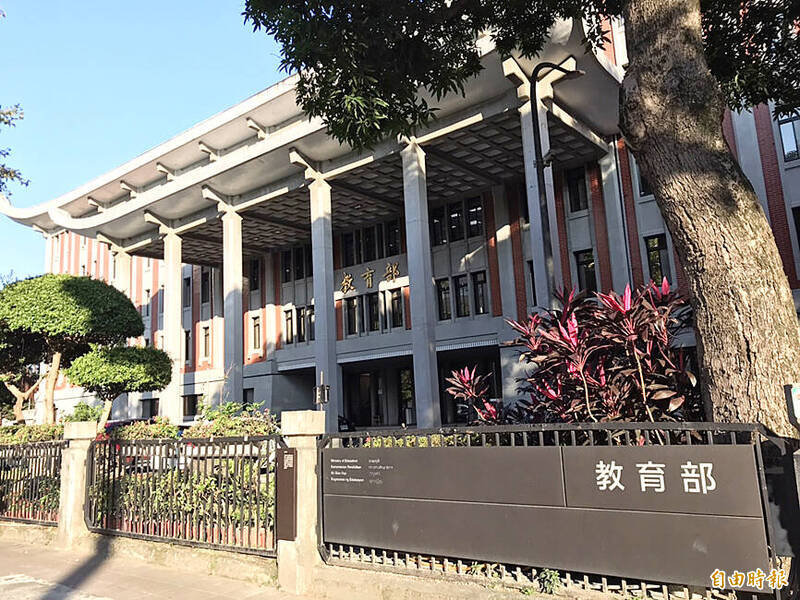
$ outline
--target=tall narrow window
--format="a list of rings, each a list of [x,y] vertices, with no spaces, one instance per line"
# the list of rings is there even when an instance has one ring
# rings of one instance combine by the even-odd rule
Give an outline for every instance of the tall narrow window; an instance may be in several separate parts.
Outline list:
[[[800,117],[795,116],[789,119],[781,120],[779,126],[781,137],[784,156],[784,161],[788,162],[800,158],[798,151],[798,131],[800,128]]]
[[[486,275],[485,271],[481,271],[472,274],[473,295],[474,301],[474,310],[476,315],[486,314],[487,310]]]
[[[211,347],[210,327],[207,326],[203,328],[203,357],[207,359],[210,357]]]
[[[380,314],[379,297],[378,293],[371,293],[367,295],[367,302],[366,304],[368,331],[378,331],[380,328]]]
[[[403,307],[402,290],[399,288],[391,290],[391,308],[392,328],[402,328],[404,324],[403,321]]]
[[[306,342],[306,307],[302,307],[297,309],[297,342]]]
[[[151,293],[151,289],[144,289],[144,302],[142,306],[142,314],[146,317],[150,316]]]
[[[468,235],[470,237],[481,236],[483,233],[483,209],[480,196],[467,200],[467,207]]]
[[[384,224],[379,224],[375,227],[376,239],[376,252],[377,250],[376,258],[379,259],[384,258],[385,254],[384,229]]]
[[[184,277],[182,281],[182,308],[189,308],[191,305],[191,277]]]
[[[348,335],[354,335],[358,333],[357,314],[357,299],[354,297],[345,299],[346,329]]]
[[[439,320],[448,320],[452,317],[451,309],[450,286],[450,280],[445,278],[436,281],[438,312]]]
[[[315,326],[314,305],[307,307],[308,319],[308,337],[309,341],[315,341]]]
[[[260,288],[260,260],[256,259],[249,260],[249,285],[251,291],[258,291]]]
[[[469,285],[467,275],[462,275],[454,278],[454,282],[456,294],[456,313],[457,317],[465,317],[470,315],[469,292]]]
[[[588,201],[585,177],[585,171],[583,167],[567,170],[565,176],[567,184],[570,212],[577,212],[588,209]]]
[[[400,236],[401,232],[400,227],[399,220],[395,219],[386,223],[386,257],[400,254]]]
[[[431,228],[431,241],[433,246],[437,246],[446,243],[445,210],[443,206],[433,208],[430,212]]]
[[[294,341],[293,312],[293,309],[288,310],[284,311],[284,338],[286,344],[292,344]]]
[[[364,244],[364,262],[369,262],[375,259],[375,227],[367,227],[364,231],[364,236],[363,240]]]
[[[527,261],[528,266],[531,289],[531,293],[532,305],[537,306],[536,289],[536,285],[534,267],[533,260]]]
[[[205,268],[201,272],[201,303],[205,304],[210,302],[211,292],[211,288],[210,271]]]
[[[191,334],[189,330],[183,330],[184,350],[184,362],[188,364],[191,362],[192,357],[192,353]]]
[[[288,283],[292,281],[292,250],[286,250],[281,253],[281,279],[282,283]]]
[[[352,266],[355,262],[355,240],[352,232],[342,234],[342,263],[344,267]]]
[[[448,239],[450,242],[464,239],[464,211],[462,202],[456,202],[448,204]]]
[[[306,245],[304,248],[305,261],[306,267],[306,277],[313,277],[313,257],[311,245]]]
[[[303,247],[298,247],[293,250],[293,255],[294,277],[295,280],[300,280],[305,278],[305,262],[303,254]]]
[[[261,323],[260,316],[252,316],[251,339],[251,350],[261,350]]]
[[[578,284],[580,289],[590,292],[596,292],[597,288],[595,272],[595,261],[592,249],[579,251],[574,253],[576,263],[578,279]]]
[[[664,277],[671,282],[671,273],[668,248],[665,234],[660,234],[644,238],[645,243],[650,277],[656,284],[660,284]]]
[[[362,231],[360,230],[354,232],[355,258],[355,264],[360,264],[363,262],[362,243]]]

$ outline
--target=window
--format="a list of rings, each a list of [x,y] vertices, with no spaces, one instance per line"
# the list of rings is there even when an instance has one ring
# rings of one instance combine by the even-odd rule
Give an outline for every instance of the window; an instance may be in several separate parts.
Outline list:
[[[483,234],[483,209],[480,197],[475,197],[467,201],[467,215],[468,237],[479,236]]]
[[[798,152],[798,132],[800,129],[800,117],[796,116],[779,121],[779,126],[783,149],[784,161],[790,161],[797,160],[800,156]]]
[[[193,394],[189,395],[183,396],[183,411],[184,417],[193,417],[197,415],[198,399],[198,395]]]
[[[439,320],[447,320],[451,318],[450,282],[449,279],[441,279],[436,281],[438,309],[438,314]]]
[[[532,305],[537,305],[536,290],[536,286],[534,268],[533,261],[527,261],[529,273],[530,282],[531,286],[531,295]]]
[[[380,224],[375,227],[377,253],[376,258],[379,259],[384,258],[385,254],[384,239],[384,224]]]
[[[201,303],[205,304],[210,302],[211,287],[210,282],[210,271],[207,269],[203,269],[201,272]]]
[[[306,307],[302,307],[297,309],[297,342],[306,342]]]
[[[260,265],[261,267],[260,260],[256,259],[252,259],[249,263],[249,283],[250,291],[258,291],[260,288]]]
[[[282,283],[288,283],[292,281],[292,254],[291,250],[286,250],[281,253],[281,279]]]
[[[637,166],[638,181],[639,191],[639,196],[641,197],[653,195],[652,188],[650,184],[638,168]]]
[[[261,325],[260,316],[256,316],[251,318],[251,349],[256,351],[261,349]]]
[[[303,247],[299,247],[294,249],[294,280],[300,280],[305,278],[305,267],[304,252]]]
[[[189,308],[191,305],[191,277],[183,277],[182,296],[182,308]]]
[[[467,275],[462,275],[460,276],[454,277],[454,284],[456,295],[456,317],[465,317],[470,315],[469,296],[469,287]]]
[[[588,200],[585,177],[585,171],[583,167],[567,170],[564,178],[566,178],[570,212],[578,212],[588,209]]]
[[[375,227],[369,227],[363,230],[363,245],[364,261],[368,262],[376,260],[376,250]]]
[[[150,311],[151,293],[150,289],[144,289],[144,298],[142,308],[142,316],[146,317],[150,316]]]
[[[481,271],[472,274],[473,295],[474,303],[474,311],[476,315],[487,314],[486,279],[486,275],[485,271]]]
[[[355,264],[360,264],[363,262],[362,247],[362,230],[358,230],[354,232],[355,258]]]
[[[342,234],[342,264],[344,268],[355,264],[355,238],[353,232]]]
[[[306,270],[306,277],[313,277],[313,257],[311,245],[306,245],[305,248]]]
[[[445,244],[447,240],[446,235],[444,208],[443,206],[432,208],[431,213],[431,241],[433,246],[436,246]]]
[[[293,310],[289,309],[284,312],[284,338],[286,344],[292,344],[294,340],[293,315]]]
[[[399,220],[394,220],[386,223],[386,255],[387,257],[400,254],[400,227]]]
[[[254,388],[244,388],[243,391],[243,403],[246,405],[250,405],[254,404]]]
[[[149,419],[158,416],[159,412],[159,398],[151,398],[147,399],[141,399],[141,414],[142,418]]]
[[[664,278],[671,282],[671,274],[669,256],[665,233],[653,236],[645,237],[645,242],[650,278],[659,285]]]
[[[597,290],[595,271],[595,263],[593,249],[579,251],[574,253],[576,263],[579,289],[591,292],[596,292]]]
[[[457,202],[448,204],[448,237],[450,242],[456,241],[464,239],[464,215],[463,204],[460,202]]]
[[[191,340],[191,332],[188,330],[183,330],[184,350],[184,362],[188,364],[191,362],[192,353]]]
[[[357,297],[345,298],[346,328],[347,335],[354,335],[358,333],[357,318]]]
[[[392,328],[403,328],[403,307],[402,290],[398,288],[391,291],[391,308]]]
[[[203,327],[203,357],[207,359],[210,357],[211,347],[210,327],[206,326],[207,327]]]
[[[315,341],[315,325],[314,306],[307,307],[308,321],[308,337],[309,341]]]
[[[366,296],[366,302],[367,318],[366,316],[367,327],[369,331],[378,331],[380,328],[380,314],[379,297],[378,293],[371,293]]]

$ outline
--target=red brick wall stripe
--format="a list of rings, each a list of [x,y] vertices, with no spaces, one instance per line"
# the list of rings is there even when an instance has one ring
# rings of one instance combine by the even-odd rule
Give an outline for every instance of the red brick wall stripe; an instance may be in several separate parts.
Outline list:
[[[561,263],[562,279],[564,288],[570,291],[573,287],[571,276],[570,258],[564,202],[563,187],[563,173],[560,171],[554,171],[554,199],[559,240],[559,255]]]
[[[406,286],[402,288],[403,292],[404,303],[405,317],[405,329],[410,330],[412,326],[411,317],[410,292],[410,286]]]
[[[277,252],[272,253],[273,267],[274,302],[275,308],[275,332],[276,339],[274,339],[276,351],[282,347],[283,309],[281,299],[281,255]]]
[[[643,285],[644,279],[636,211],[636,201],[633,190],[630,158],[624,141],[620,139],[617,143],[625,213],[625,217],[628,235],[628,242],[634,288]]]
[[[506,193],[508,200],[509,219],[513,264],[517,320],[522,321],[527,318],[527,300],[523,249],[521,235],[520,208],[520,202],[525,200],[520,193],[520,188],[517,182],[506,185]],[[536,273],[537,277],[543,275]]]
[[[768,106],[763,104],[754,108],[753,111],[765,185],[770,222],[786,275],[792,288],[800,287],[794,265],[790,234],[777,154],[773,132],[772,120]]]
[[[502,297],[500,288],[497,244],[496,223],[494,209],[494,195],[488,192],[483,194],[483,209],[485,217],[485,233],[487,245],[487,252],[488,274],[490,289],[492,315],[496,317],[503,315]]]
[[[602,185],[602,178],[599,163],[593,162],[587,167],[589,178],[593,216],[597,257],[600,274],[600,287],[606,294],[613,289],[613,284],[611,272],[611,264],[606,215]]]

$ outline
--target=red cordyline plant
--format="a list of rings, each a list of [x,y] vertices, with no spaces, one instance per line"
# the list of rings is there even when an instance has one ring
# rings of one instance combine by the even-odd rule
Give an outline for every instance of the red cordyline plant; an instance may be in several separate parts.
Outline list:
[[[509,408],[495,405],[486,399],[481,377],[468,369],[453,373],[449,392],[469,411],[472,420],[491,423],[506,422],[577,422],[699,420],[703,416],[695,377],[689,369],[685,352],[675,342],[679,332],[688,330],[689,309],[686,300],[672,291],[666,278],[659,287],[651,283],[634,293],[627,287],[622,295],[597,293],[594,299],[573,292],[556,294],[562,308],[532,314],[526,322],[507,321],[519,334],[520,360],[530,366],[528,376],[520,381],[520,390],[528,393],[528,398]]]

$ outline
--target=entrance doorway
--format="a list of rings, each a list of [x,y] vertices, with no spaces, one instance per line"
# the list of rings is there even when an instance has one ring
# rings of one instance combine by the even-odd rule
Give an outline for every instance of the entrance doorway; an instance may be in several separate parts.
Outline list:
[[[408,426],[416,424],[416,410],[414,396],[413,370],[410,359],[373,361],[343,366],[342,372],[343,380],[344,404],[343,409],[346,426],[351,429],[358,428]]]

